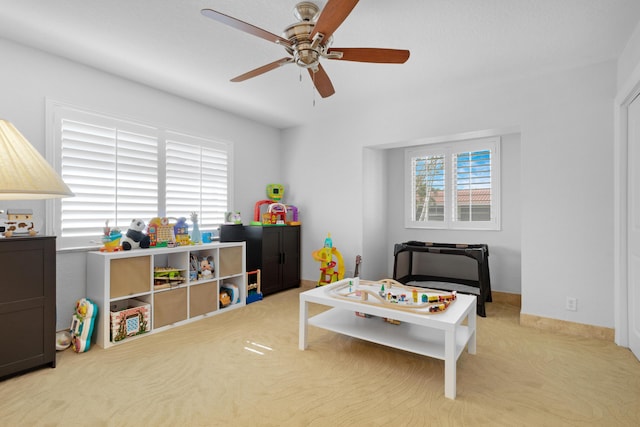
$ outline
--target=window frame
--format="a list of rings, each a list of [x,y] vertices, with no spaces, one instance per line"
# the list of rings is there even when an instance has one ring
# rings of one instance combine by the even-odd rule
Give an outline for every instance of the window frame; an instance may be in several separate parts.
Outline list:
[[[145,129],[158,138],[158,153],[157,160],[158,179],[157,200],[158,208],[157,217],[166,217],[167,204],[166,197],[166,148],[168,139],[184,138],[184,143],[199,145],[215,150],[223,151],[226,155],[226,213],[233,205],[233,142],[198,136],[193,132],[180,131],[157,125],[150,125],[142,121],[119,117],[115,115],[102,113],[47,99],[46,104],[46,158],[58,173],[61,173],[62,137],[61,124],[63,119],[81,121],[101,125],[107,123],[112,123],[123,129]],[[101,232],[94,236],[66,237],[61,234],[62,220],[62,199],[51,199],[46,201],[45,213],[46,217],[46,233],[58,236],[57,245],[59,250],[64,249],[70,250],[92,248],[100,245]],[[200,228],[217,226],[218,224],[201,224]],[[119,224],[120,229],[125,233],[127,227]],[[189,218],[190,212],[185,212],[183,216]],[[147,222],[152,218],[142,218]],[[109,225],[114,226],[112,218]],[[97,123],[91,122],[94,118]],[[222,218],[220,223],[225,222]]]
[[[500,196],[500,136],[492,137],[467,140],[435,143],[427,145],[412,147],[405,149],[404,166],[404,173],[405,177],[404,184],[404,228],[429,229],[467,230],[501,230],[500,213],[501,209]],[[460,221],[456,219],[455,211],[456,207],[455,199],[456,193],[454,171],[454,159],[457,154],[469,152],[476,152],[489,150],[491,154],[491,198],[490,209],[491,213],[489,221]],[[414,173],[413,164],[415,158],[427,156],[444,156],[445,179],[444,190],[444,221],[415,221]]]

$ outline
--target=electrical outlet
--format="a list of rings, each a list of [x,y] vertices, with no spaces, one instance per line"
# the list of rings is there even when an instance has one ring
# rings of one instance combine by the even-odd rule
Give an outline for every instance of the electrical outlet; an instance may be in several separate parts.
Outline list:
[[[577,298],[573,297],[567,297],[566,302],[566,310],[573,311],[577,311]]]

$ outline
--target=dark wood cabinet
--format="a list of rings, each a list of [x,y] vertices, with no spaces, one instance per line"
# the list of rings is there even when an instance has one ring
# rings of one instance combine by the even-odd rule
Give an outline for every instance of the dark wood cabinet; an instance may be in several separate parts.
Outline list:
[[[56,357],[55,339],[56,315],[56,260],[55,237],[14,237],[0,239],[0,269],[2,276],[0,283],[0,379],[27,370],[46,365],[55,367]]]
[[[222,225],[220,236],[221,242],[229,242],[246,241],[247,261],[247,271],[261,269],[261,289],[264,296],[280,291],[300,286],[301,269],[300,264],[300,226],[260,226]]]

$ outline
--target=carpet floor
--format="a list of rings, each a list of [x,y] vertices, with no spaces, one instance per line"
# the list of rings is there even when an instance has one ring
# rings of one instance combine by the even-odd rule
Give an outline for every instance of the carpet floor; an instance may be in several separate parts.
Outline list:
[[[156,334],[150,334],[106,350],[96,347],[81,355],[69,350],[57,353],[57,368],[42,368],[0,382],[0,426],[446,426],[640,426],[640,363],[629,350],[606,341],[555,334],[519,325],[519,307],[497,302],[487,304],[487,318],[478,317],[477,354],[462,353],[457,365],[457,399],[444,398],[444,362],[310,327],[306,352],[298,349],[298,295],[303,287],[266,297],[263,301]],[[311,304],[310,313],[318,313],[326,308]]]

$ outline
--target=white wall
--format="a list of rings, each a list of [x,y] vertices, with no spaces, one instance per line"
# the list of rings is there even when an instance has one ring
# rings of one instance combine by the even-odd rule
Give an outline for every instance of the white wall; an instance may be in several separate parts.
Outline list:
[[[422,138],[435,138],[469,132],[496,129],[519,129],[521,157],[520,193],[522,313],[606,327],[614,326],[613,302],[602,295],[613,295],[613,222],[612,218],[613,164],[613,128],[612,101],[615,94],[616,63],[609,62],[550,74],[472,87],[449,88],[439,93],[423,93],[417,88],[414,94],[400,94],[396,102],[388,100],[381,104],[367,100],[361,105],[348,105],[342,110],[317,117],[306,127],[284,131],[283,164],[287,165],[284,176],[295,188],[296,202],[304,207],[303,226],[303,278],[316,280],[319,265],[310,258],[310,252],[320,246],[327,231],[332,233],[335,244],[349,260],[363,251],[366,233],[366,251],[390,254],[393,235],[399,224],[388,225],[385,230],[363,230],[364,201],[352,196],[365,192],[362,148],[400,146]],[[518,260],[515,232],[500,264]],[[565,311],[565,297],[578,298],[578,312]],[[500,289],[514,292],[516,287],[506,273]],[[509,271],[510,266],[499,265],[491,253],[491,270]],[[388,203],[380,209],[396,210],[402,207]],[[365,277],[369,268],[365,256],[362,270]],[[369,233],[381,236],[376,242]],[[389,222],[396,216],[387,213]],[[390,175],[401,171],[389,170]]]
[[[378,280],[391,277],[388,273],[389,253],[381,249],[380,241],[390,242],[388,236],[393,210],[388,207],[393,206],[391,199],[397,189],[389,185],[389,178],[393,169],[388,167],[387,150],[367,148],[363,150],[363,173],[362,190],[360,196],[362,203],[362,237],[363,235],[361,274],[363,278],[371,280]],[[353,253],[349,261],[354,262]]]
[[[638,23],[635,28],[625,47],[624,48],[622,53],[618,59],[617,70],[617,81],[619,89],[625,84],[634,71],[640,64],[640,23]]]
[[[3,59],[0,68],[0,79],[3,83],[0,99],[0,117],[12,122],[44,156],[45,150],[45,97],[105,113],[124,117],[204,137],[233,142],[235,163],[234,176],[235,186],[233,194],[235,205],[232,209],[241,211],[246,222],[251,219],[255,201],[263,199],[266,194],[266,185],[272,182],[281,182],[280,163],[280,131],[251,121],[144,86],[1,39],[0,48]],[[84,252],[59,253],[57,265],[57,329],[68,328],[75,301],[86,295],[86,268]],[[0,202],[0,209],[8,207],[31,207],[38,218],[44,218],[44,202]]]

